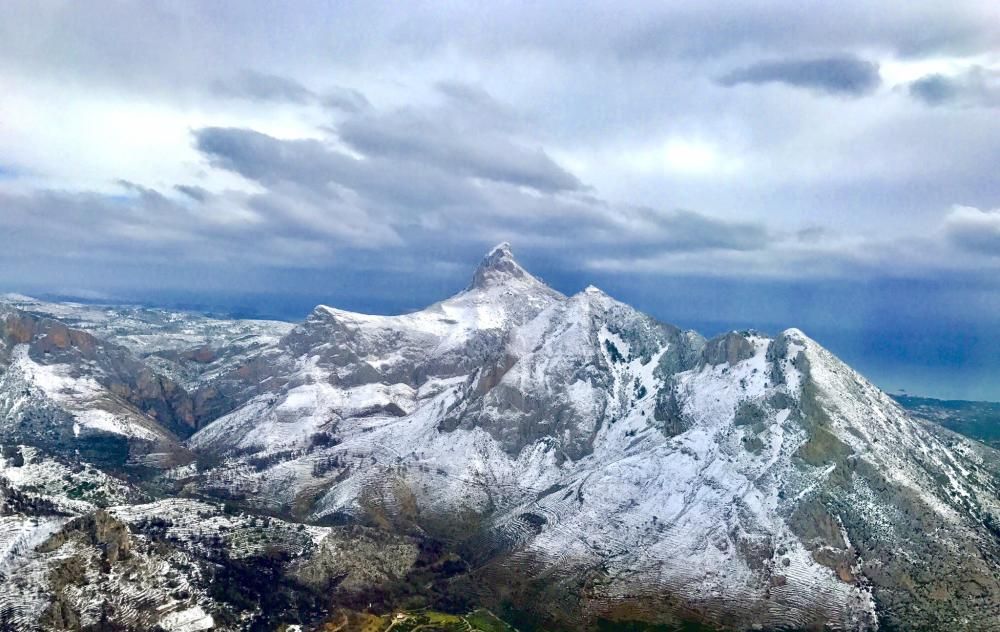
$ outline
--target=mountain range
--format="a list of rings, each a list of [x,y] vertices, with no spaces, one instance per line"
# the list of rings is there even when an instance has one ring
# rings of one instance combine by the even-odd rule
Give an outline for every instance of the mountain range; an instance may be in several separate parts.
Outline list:
[[[319,305],[302,323],[226,320],[149,308],[56,304],[10,295],[0,305],[0,623],[6,629],[244,630],[379,629],[379,615],[428,609],[458,613],[486,609],[520,629],[1000,630],[1000,460],[993,449],[909,412],[797,328],[771,335],[737,330],[711,339],[658,321],[592,287],[566,297],[527,272],[503,243],[485,255],[464,291],[420,311],[396,316],[365,315]]]

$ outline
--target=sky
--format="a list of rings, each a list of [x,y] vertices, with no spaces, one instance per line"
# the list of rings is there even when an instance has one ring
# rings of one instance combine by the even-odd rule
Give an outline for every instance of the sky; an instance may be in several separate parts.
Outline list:
[[[663,320],[712,334],[737,326],[773,331],[797,325],[888,389],[955,398],[1000,399],[1000,3],[983,2],[560,2],[163,2],[5,1],[0,39],[0,291],[195,306],[298,319],[319,302],[378,314],[413,310],[461,290],[480,256],[499,241],[510,241],[520,261],[556,288],[570,294],[592,283]]]

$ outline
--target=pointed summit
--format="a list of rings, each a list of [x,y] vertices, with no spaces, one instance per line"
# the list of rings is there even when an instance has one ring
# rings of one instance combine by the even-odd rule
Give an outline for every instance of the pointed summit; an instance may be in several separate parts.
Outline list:
[[[502,242],[493,248],[482,260],[476,270],[469,288],[485,288],[504,283],[512,279],[525,279],[541,283],[531,275],[515,260],[509,242]]]

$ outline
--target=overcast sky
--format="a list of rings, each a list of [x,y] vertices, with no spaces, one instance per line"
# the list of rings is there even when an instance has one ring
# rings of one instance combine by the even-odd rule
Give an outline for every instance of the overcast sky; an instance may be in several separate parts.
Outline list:
[[[32,2],[4,2],[0,35],[0,290],[120,298],[180,297],[221,305],[261,301],[260,312],[296,314],[317,301],[380,312],[410,310],[463,287],[478,257],[498,241],[509,240],[522,260],[564,293],[593,283],[665,320],[704,328],[800,326],[873,374],[882,385],[948,396],[1000,396],[1000,2],[519,3],[227,2]]]

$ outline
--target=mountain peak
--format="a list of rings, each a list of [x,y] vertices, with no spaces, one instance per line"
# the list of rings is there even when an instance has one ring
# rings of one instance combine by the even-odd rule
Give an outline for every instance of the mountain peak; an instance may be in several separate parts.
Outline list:
[[[528,279],[536,281],[514,258],[510,244],[506,242],[502,242],[490,250],[481,261],[475,272],[469,288],[483,288],[502,283],[511,279]]]
[[[486,256],[486,258],[497,257],[502,257],[510,259],[513,259],[513,255],[510,242],[505,241],[494,246]]]

